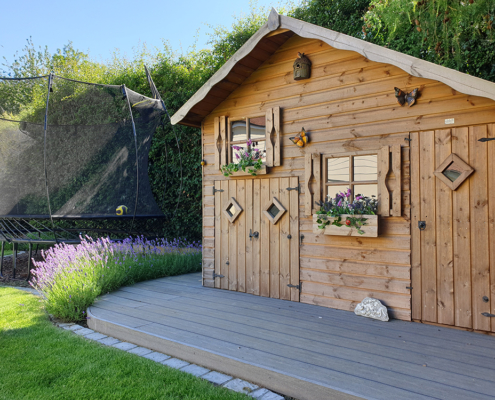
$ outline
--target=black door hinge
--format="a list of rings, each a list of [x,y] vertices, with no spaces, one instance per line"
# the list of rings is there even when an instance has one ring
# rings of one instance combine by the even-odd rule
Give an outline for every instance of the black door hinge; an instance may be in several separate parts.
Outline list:
[[[495,138],[482,138],[477,141],[481,142],[485,142],[495,140]]]
[[[495,314],[491,314],[487,312],[484,312],[480,314],[486,317],[495,317]]]
[[[302,289],[302,283],[301,281],[299,285],[294,285],[290,284],[286,285],[291,288],[295,288],[299,290],[300,293]]]
[[[214,196],[216,192],[224,192],[224,190],[222,189],[216,189],[215,187],[211,188],[213,189],[212,192],[213,190],[213,194]]]
[[[224,278],[224,275],[213,273],[213,278]]]
[[[411,142],[413,140],[410,138],[404,138],[405,141]]]
[[[292,187],[294,188],[288,187],[285,189],[288,191],[297,190],[300,194],[300,187],[299,185],[296,187]]]
[[[413,289],[413,287],[409,286],[405,288],[411,290]]]

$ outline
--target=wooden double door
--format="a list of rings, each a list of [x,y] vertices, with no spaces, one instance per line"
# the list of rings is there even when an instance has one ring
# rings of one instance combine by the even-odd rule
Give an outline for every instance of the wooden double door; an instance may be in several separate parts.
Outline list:
[[[215,199],[215,252],[214,275],[215,287],[268,297],[299,301],[299,194],[297,177],[283,178],[257,178],[252,178],[215,181],[214,187]]]
[[[473,126],[411,133],[411,227],[412,249],[411,257],[412,269],[412,319],[484,331],[495,331],[495,141],[478,141],[482,138],[495,138],[495,125]],[[467,177],[462,174],[471,167],[473,171]],[[438,177],[442,172],[448,179]]]

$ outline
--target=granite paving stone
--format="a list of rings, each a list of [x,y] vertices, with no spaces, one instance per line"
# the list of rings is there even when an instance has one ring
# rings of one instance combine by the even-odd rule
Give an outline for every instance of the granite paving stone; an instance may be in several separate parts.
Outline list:
[[[226,375],[222,373],[214,371],[213,371],[201,377],[204,379],[216,385],[222,385],[229,381],[233,379],[233,377],[231,376]]]
[[[74,331],[77,335],[84,336],[94,333],[95,333],[92,329],[86,328],[82,328],[84,329],[81,329]]]
[[[100,340],[106,338],[107,338],[107,336],[103,334],[96,332],[94,332],[94,333],[86,335],[85,338],[93,340]]]
[[[273,392],[269,391],[258,400],[284,400],[284,397]]]
[[[80,329],[84,329],[83,327],[77,324],[76,324],[63,328],[71,331],[75,331]]]
[[[108,346],[112,346],[120,342],[121,341],[117,339],[112,337],[106,337],[106,338],[99,340],[97,340],[98,342]]]
[[[132,349],[127,352],[134,354],[135,354],[139,356],[143,356],[152,352],[150,349],[142,347],[136,347]]]
[[[171,358],[167,360],[162,362],[162,364],[168,366],[172,368],[179,369],[184,367],[190,364],[190,363],[187,362],[176,358]]]
[[[127,342],[121,342],[116,344],[115,344],[112,346],[121,350],[128,351],[136,347],[137,347],[137,345]]]
[[[223,386],[227,388],[237,392],[248,394],[255,390],[259,388],[258,386],[250,383],[246,381],[239,379],[234,379]]]
[[[193,364],[191,364],[183,368],[181,368],[181,371],[183,371],[193,375],[199,377],[206,374],[206,373],[210,372],[210,370],[200,366]]]
[[[163,361],[171,358],[171,356],[166,355],[162,353],[157,352],[153,352],[142,356],[156,362],[161,362]]]
[[[251,397],[257,399],[261,399],[262,397],[263,396],[269,392],[268,390],[264,388],[261,388],[249,393],[250,398]]]

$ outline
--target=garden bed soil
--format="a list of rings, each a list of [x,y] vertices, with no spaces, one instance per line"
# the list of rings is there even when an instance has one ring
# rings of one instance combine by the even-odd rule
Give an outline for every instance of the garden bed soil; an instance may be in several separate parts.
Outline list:
[[[2,273],[3,277],[0,277],[0,283],[10,286],[30,287],[29,283],[26,280],[28,273],[28,263],[29,253],[24,253],[22,254],[18,254],[16,264],[16,277],[17,278],[13,279],[13,255],[9,255],[4,257],[3,262],[3,268]],[[33,253],[31,258],[37,261],[42,261],[43,259],[41,252],[36,253],[38,254]],[[31,262],[31,271],[34,267],[33,262]]]

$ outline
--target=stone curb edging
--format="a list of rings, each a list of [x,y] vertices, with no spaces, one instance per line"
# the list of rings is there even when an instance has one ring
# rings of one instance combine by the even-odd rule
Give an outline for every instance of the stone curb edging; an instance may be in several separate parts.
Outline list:
[[[93,331],[93,330],[74,323],[59,323],[55,322],[55,325],[66,330],[72,331],[73,333],[107,346],[114,347],[119,349],[151,360],[181,371],[188,373],[206,380],[216,386],[220,386],[237,392],[246,394],[251,397],[258,400],[284,400],[284,397],[265,388],[261,388],[255,384],[215,371],[172,357],[162,353],[153,351],[144,347],[140,347],[128,342],[123,342],[118,339]]]

